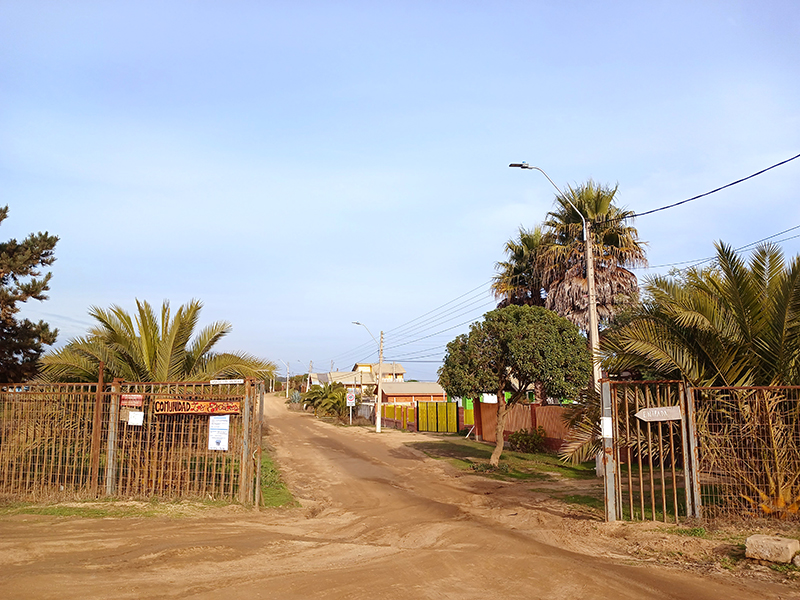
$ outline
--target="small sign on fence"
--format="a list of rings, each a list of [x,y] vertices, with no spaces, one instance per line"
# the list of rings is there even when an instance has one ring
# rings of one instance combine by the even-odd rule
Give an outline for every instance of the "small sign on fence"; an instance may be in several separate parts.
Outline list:
[[[659,407],[643,408],[634,415],[641,420],[647,422],[654,422],[680,420],[682,419],[681,410],[680,406],[670,406],[666,407]]]
[[[209,416],[209,441],[208,450],[216,450],[227,451],[228,449],[230,422],[230,415]]]
[[[221,385],[228,384],[235,385],[244,384],[245,380],[243,379],[224,379],[220,380],[211,380],[210,383],[212,385]]]
[[[120,407],[141,407],[143,404],[143,395],[139,394],[122,394],[120,397]]]

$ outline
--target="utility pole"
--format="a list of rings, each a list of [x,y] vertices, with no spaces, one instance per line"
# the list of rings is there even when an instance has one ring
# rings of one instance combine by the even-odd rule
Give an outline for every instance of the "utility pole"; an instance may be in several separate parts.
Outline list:
[[[383,330],[380,333],[379,355],[378,384],[378,395],[376,407],[376,433],[381,433],[382,415],[382,381],[383,359],[384,335]]]
[[[551,184],[576,212],[582,221],[586,263],[585,267],[588,291],[588,315],[589,319],[588,330],[589,345],[592,361],[592,385],[596,391],[600,392],[600,380],[602,376],[599,360],[599,325],[597,311],[596,288],[595,283],[593,253],[591,226],[582,213],[541,168],[524,163],[511,163],[508,167],[515,167],[523,169],[537,170],[545,176]]]
[[[381,410],[382,404],[381,400],[382,390],[383,351],[384,333],[383,331],[380,332],[379,353],[378,378],[378,388],[376,406],[376,433],[381,433]],[[376,343],[379,343],[372,334],[370,330],[364,324],[354,320],[352,323],[359,326],[363,326]],[[362,381],[362,389],[363,387],[363,379]]]
[[[307,391],[309,391],[311,387],[311,375],[313,367],[313,361],[310,361],[309,364],[308,376],[307,383]]]

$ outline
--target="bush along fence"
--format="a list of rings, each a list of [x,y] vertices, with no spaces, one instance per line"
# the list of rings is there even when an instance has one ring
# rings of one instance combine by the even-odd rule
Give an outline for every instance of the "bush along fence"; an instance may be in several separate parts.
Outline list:
[[[195,383],[132,383],[116,380],[110,384],[30,384],[0,386],[0,494],[7,497],[81,499],[107,497],[224,499],[249,504],[258,503],[263,385],[250,379]]]

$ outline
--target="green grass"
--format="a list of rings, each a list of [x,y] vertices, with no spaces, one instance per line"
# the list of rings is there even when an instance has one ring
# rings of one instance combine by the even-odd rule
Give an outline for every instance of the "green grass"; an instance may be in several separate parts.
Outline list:
[[[261,489],[262,497],[261,506],[271,508],[296,505],[294,498],[284,483],[276,466],[271,456],[268,452],[264,451],[261,456]]]
[[[456,437],[434,441],[414,442],[409,445],[423,452],[428,456],[435,459],[446,460],[458,468],[476,471],[492,478],[508,480],[527,480],[554,481],[559,478],[574,479],[595,479],[594,465],[589,463],[576,466],[564,464],[555,455],[544,453],[527,454],[519,452],[505,451],[501,456],[499,468],[491,468],[488,464],[493,448],[489,445]]]
[[[567,503],[590,507],[591,508],[600,510],[604,510],[604,503],[602,499],[599,499],[593,496],[583,495],[564,495],[557,498]]]
[[[128,505],[116,505],[112,502],[107,502],[100,506],[94,501],[87,501],[84,506],[79,503],[67,505],[60,504],[44,505],[25,502],[11,503],[0,507],[0,516],[21,515],[41,515],[59,517],[102,518],[137,518],[157,516],[160,512],[148,506]]]
[[[677,527],[665,529],[667,532],[672,534],[685,536],[692,537],[704,538],[708,538],[708,534],[707,530],[703,527],[698,527],[684,528]]]

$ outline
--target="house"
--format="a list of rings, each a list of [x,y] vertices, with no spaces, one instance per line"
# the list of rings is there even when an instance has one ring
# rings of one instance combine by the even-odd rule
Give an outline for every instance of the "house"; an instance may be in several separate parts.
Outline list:
[[[389,363],[384,362],[382,365],[382,382],[403,382],[404,378],[405,370],[400,363],[393,362]],[[380,367],[380,363],[356,363],[353,368],[353,371],[362,373],[371,377],[372,385],[377,384],[377,375]]]
[[[379,363],[356,363],[351,371],[334,371],[326,373],[310,373],[309,378],[310,386],[317,385],[323,386],[327,384],[342,383],[347,389],[361,395],[365,390],[369,394],[374,394],[377,389],[378,380],[377,375],[379,371]],[[383,363],[382,380],[383,385],[393,382],[403,382],[405,370],[400,363]]]
[[[382,396],[381,401],[386,404],[410,404],[414,405],[418,402],[446,401],[447,397],[445,391],[438,383],[432,382],[388,382],[382,384]]]

